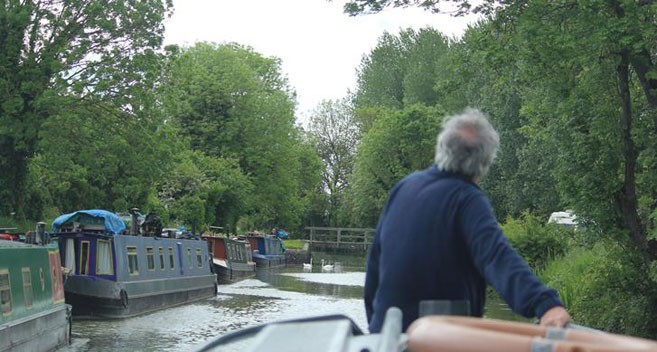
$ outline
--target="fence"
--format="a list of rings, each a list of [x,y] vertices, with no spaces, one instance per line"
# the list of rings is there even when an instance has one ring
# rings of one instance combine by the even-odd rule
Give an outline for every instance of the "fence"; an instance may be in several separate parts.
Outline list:
[[[309,247],[310,250],[320,248],[324,249],[328,248],[333,249],[358,249],[367,251],[371,244],[375,229],[367,228],[351,228],[329,227],[306,227],[306,230],[310,232]]]

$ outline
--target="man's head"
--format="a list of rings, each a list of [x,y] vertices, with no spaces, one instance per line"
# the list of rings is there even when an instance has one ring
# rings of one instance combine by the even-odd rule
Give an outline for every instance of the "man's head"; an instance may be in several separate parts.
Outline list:
[[[443,123],[443,129],[437,137],[435,162],[442,170],[459,173],[470,177],[474,180],[479,180],[487,171],[494,160],[499,144],[499,136],[486,117],[481,111],[468,107],[464,112],[458,115],[447,117]]]

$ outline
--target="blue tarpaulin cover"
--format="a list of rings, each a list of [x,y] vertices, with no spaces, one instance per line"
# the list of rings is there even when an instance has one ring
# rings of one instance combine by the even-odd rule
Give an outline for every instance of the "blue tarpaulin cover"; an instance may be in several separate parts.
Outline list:
[[[278,238],[285,239],[287,239],[289,237],[288,233],[284,231],[279,229],[275,234]]]
[[[84,214],[96,218],[100,218],[104,219],[105,230],[110,233],[119,234],[123,232],[126,228],[124,222],[115,214],[111,212],[103,210],[82,210],[71,213],[62,215],[56,218],[53,222],[52,226],[54,232],[58,232],[61,225],[71,218],[78,214]]]

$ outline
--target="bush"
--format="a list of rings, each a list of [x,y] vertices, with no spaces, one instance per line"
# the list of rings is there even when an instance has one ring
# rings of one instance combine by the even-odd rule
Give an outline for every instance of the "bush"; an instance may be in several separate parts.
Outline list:
[[[548,263],[539,275],[545,284],[558,290],[567,308],[576,323],[609,332],[654,338],[656,333],[654,323],[657,313],[655,306],[657,299],[654,282],[648,279],[647,268],[640,261],[634,260],[642,256],[614,243],[598,243],[592,248],[576,248],[570,251],[563,257]]]
[[[574,242],[575,235],[574,230],[570,230],[559,227],[552,224],[547,224],[539,218],[528,213],[524,213],[520,219],[515,219],[508,217],[505,224],[501,226],[506,236],[511,244],[527,262],[530,267],[536,271],[542,270],[551,258],[559,257],[566,253],[569,245]]]

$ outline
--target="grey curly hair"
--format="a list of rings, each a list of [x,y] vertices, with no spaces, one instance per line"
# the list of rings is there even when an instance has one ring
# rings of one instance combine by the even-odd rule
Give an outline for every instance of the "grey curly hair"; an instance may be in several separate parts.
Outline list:
[[[478,178],[483,177],[493,162],[499,145],[499,136],[484,114],[480,110],[467,108],[460,114],[445,118],[443,125],[443,130],[438,134],[436,148],[435,163],[443,170],[462,174],[469,177]]]

